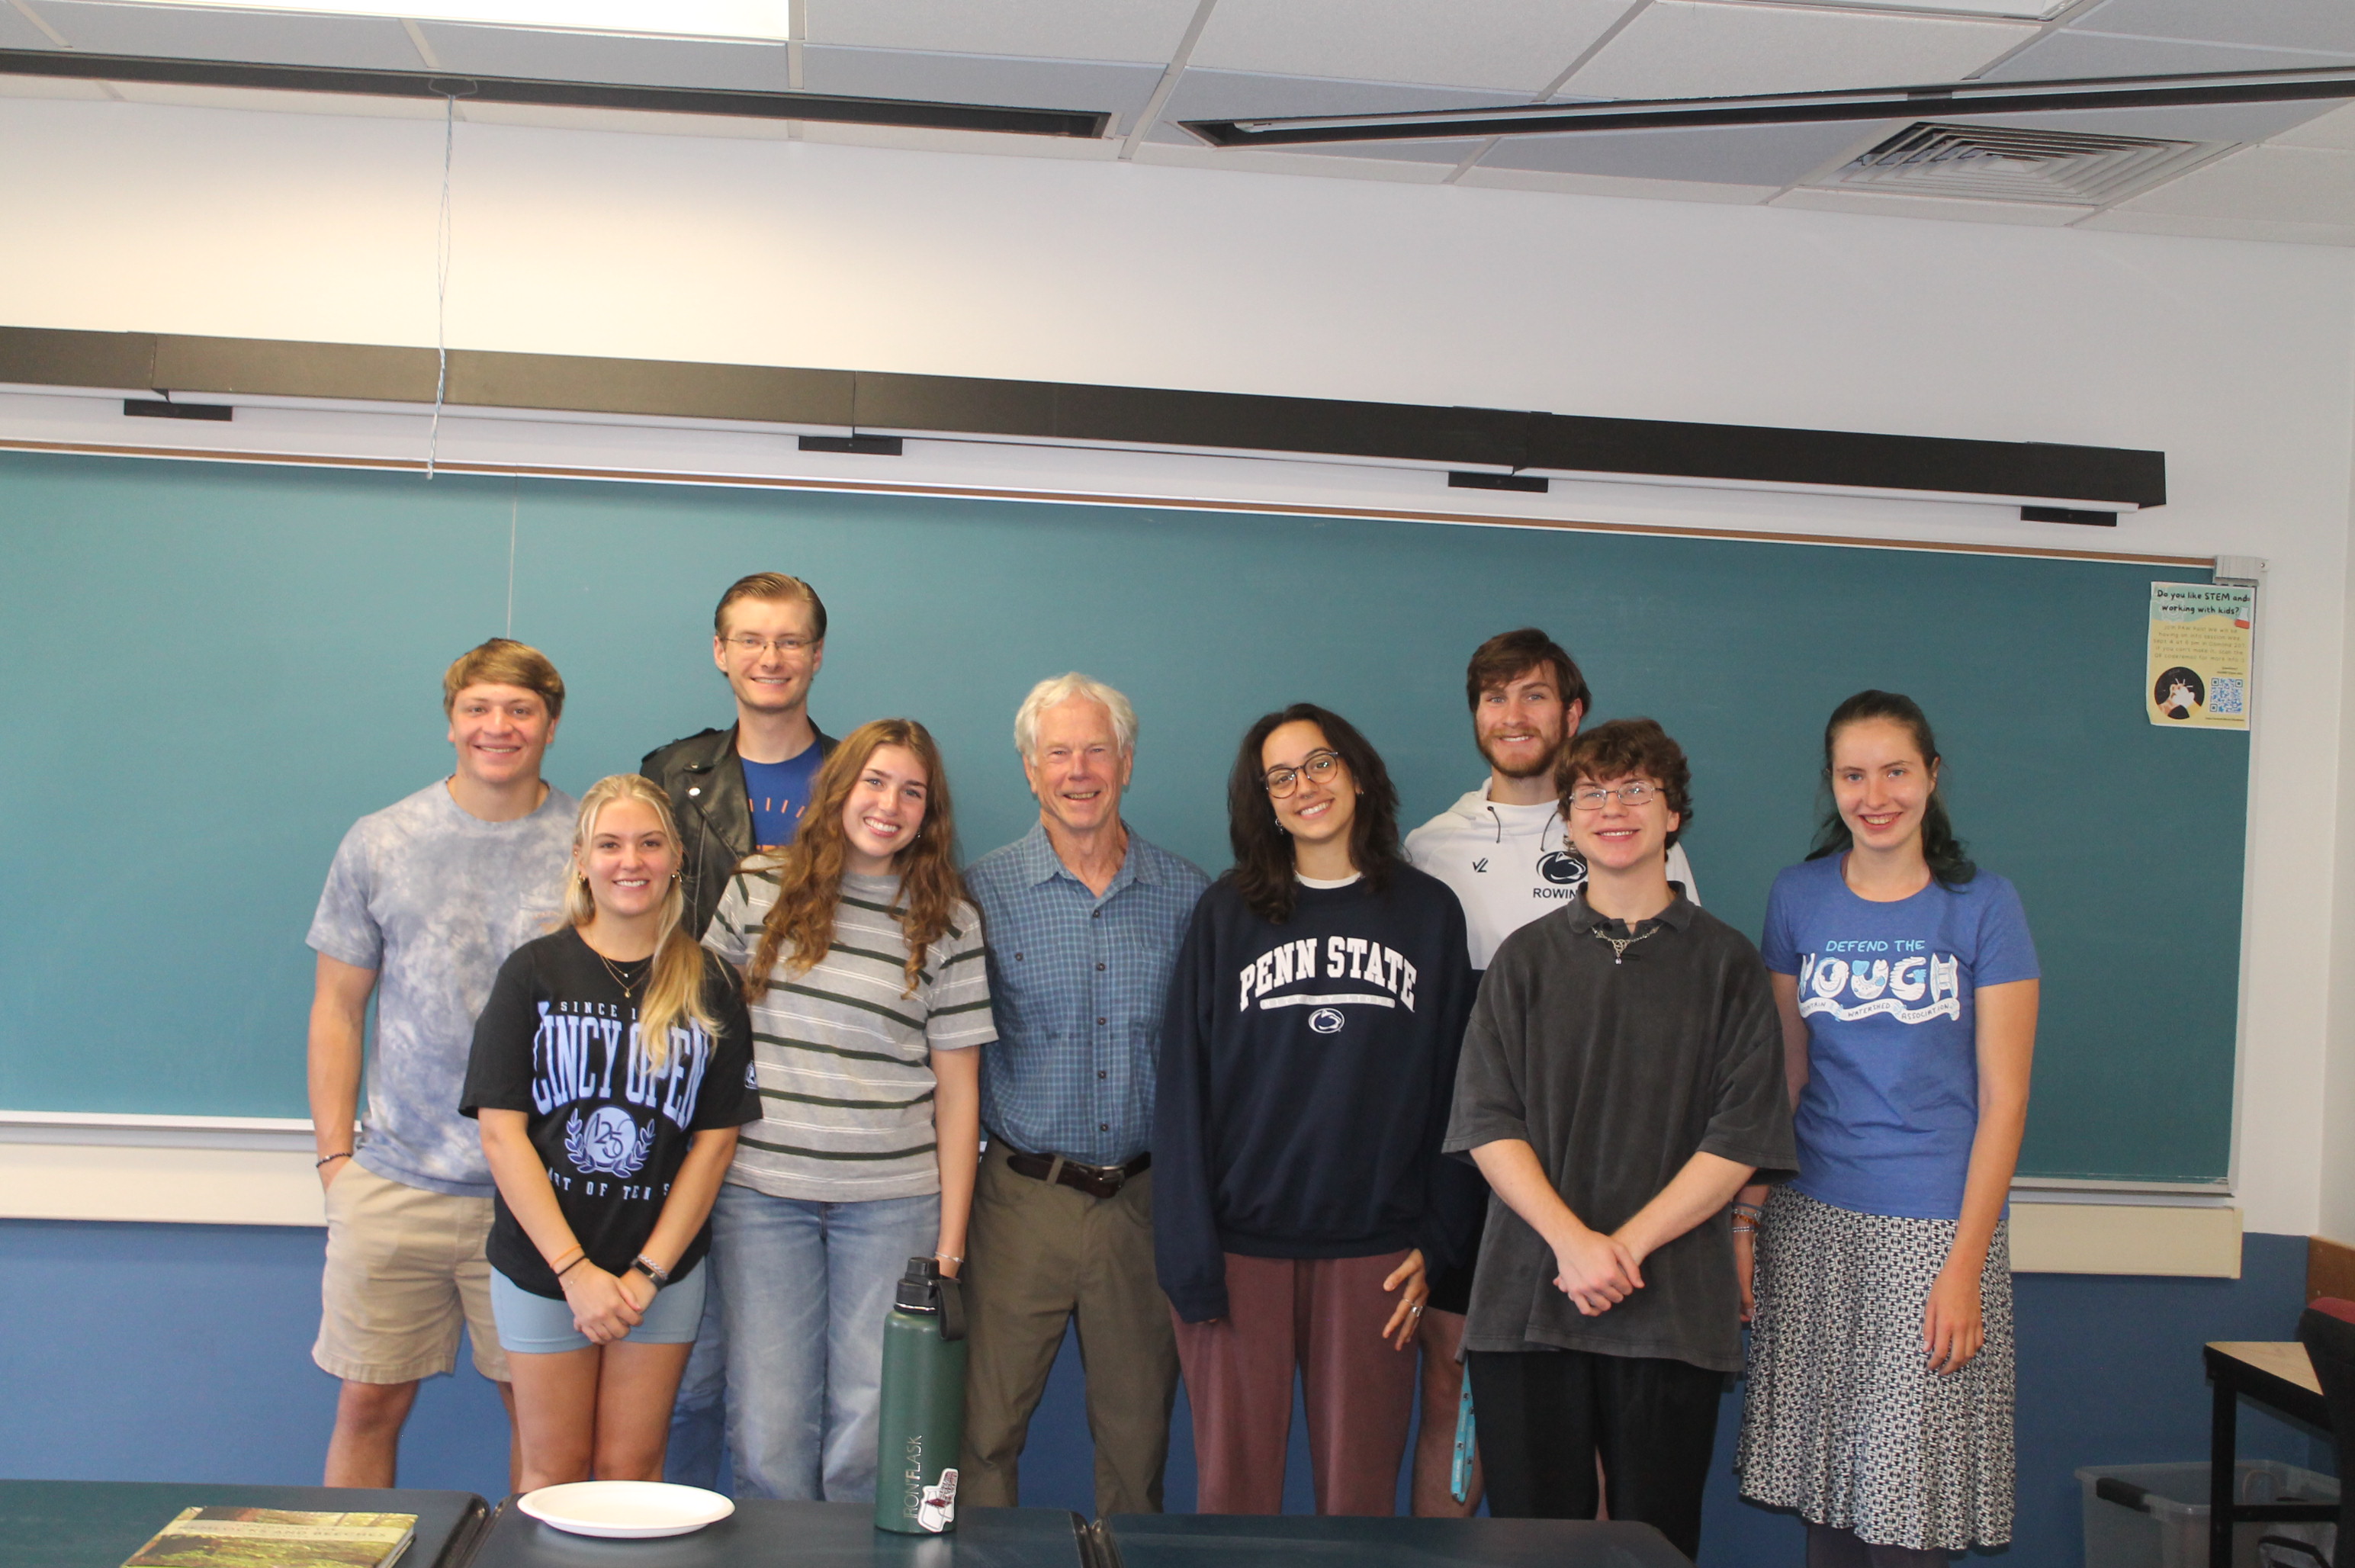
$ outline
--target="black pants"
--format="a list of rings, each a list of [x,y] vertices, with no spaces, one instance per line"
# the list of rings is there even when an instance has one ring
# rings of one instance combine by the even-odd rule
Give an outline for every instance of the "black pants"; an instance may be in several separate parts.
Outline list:
[[[1467,1364],[1490,1512],[1497,1517],[1591,1519],[1597,1513],[1596,1458],[1600,1456],[1612,1518],[1652,1523],[1688,1556],[1697,1556],[1703,1499],[1726,1375],[1673,1360],[1616,1357],[1575,1350],[1468,1353]]]

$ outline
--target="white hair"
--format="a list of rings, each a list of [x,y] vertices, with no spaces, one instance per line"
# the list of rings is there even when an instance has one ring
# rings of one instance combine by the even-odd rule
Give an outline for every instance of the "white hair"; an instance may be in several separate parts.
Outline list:
[[[1035,760],[1039,719],[1050,709],[1073,698],[1084,698],[1105,707],[1112,720],[1118,750],[1124,753],[1133,752],[1139,725],[1132,704],[1118,689],[1075,671],[1038,682],[1019,706],[1013,724],[1017,751],[1027,760]]]

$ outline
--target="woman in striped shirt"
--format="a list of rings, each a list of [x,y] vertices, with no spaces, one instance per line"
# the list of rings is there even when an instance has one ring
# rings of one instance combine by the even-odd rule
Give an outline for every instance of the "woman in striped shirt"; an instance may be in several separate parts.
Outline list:
[[[949,790],[932,737],[913,720],[883,720],[859,727],[825,761],[793,845],[749,860],[731,880],[703,940],[744,973],[763,1120],[746,1125],[714,1211],[713,1257],[722,1292],[731,1455],[741,1493],[793,1499],[864,1500],[874,1495],[882,1333],[894,1286],[910,1257],[933,1252],[946,1275],[960,1267],[979,1144],[977,1050],[995,1038],[980,925],[954,863]]]

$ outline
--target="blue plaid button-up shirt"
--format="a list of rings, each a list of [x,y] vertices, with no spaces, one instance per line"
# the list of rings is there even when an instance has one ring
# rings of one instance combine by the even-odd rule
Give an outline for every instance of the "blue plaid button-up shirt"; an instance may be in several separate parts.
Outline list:
[[[1040,824],[1023,838],[968,866],[964,880],[983,915],[997,1040],[982,1049],[981,1117],[992,1136],[1020,1149],[1100,1166],[1124,1164],[1150,1147],[1160,1031],[1169,975],[1195,905],[1209,880],[1199,868],[1130,832],[1124,862],[1101,899],[1062,866]]]

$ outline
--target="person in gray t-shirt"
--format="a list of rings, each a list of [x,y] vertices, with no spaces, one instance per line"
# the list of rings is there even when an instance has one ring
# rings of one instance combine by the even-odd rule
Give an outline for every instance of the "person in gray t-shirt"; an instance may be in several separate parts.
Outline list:
[[[1728,1375],[1741,1367],[1740,1296],[1726,1205],[1753,1172],[1769,1180],[1796,1168],[1779,1024],[1763,961],[1744,936],[1693,904],[1666,877],[1667,848],[1691,816],[1683,752],[1649,719],[1605,723],[1573,741],[1558,771],[1569,831],[1591,874],[1578,899],[1506,936],[1485,975],[1464,1044],[1444,1150],[1470,1153],[1495,1193],[1471,1292],[1464,1340],[1492,1513],[1499,1517],[1594,1518],[1599,1452],[1611,1517],[1654,1524],[1685,1554],[1695,1554],[1720,1399]]]
[[[495,1189],[475,1128],[458,1113],[475,1019],[503,960],[559,916],[577,803],[540,779],[540,763],[560,718],[564,684],[546,656],[521,643],[496,637],[460,656],[444,676],[444,700],[456,762],[453,775],[357,822],[338,847],[307,940],[318,955],[308,1040],[308,1086],[329,1231],[322,1323],[313,1359],[344,1381],[324,1475],[329,1487],[394,1486],[399,1436],[421,1378],[453,1370],[461,1326],[472,1329],[475,1367],[513,1402],[489,1305],[489,1270],[485,1253]],[[368,1106],[355,1141],[354,1125],[365,1054]],[[364,1052],[365,1021],[372,994],[377,1010],[374,1049]]]

